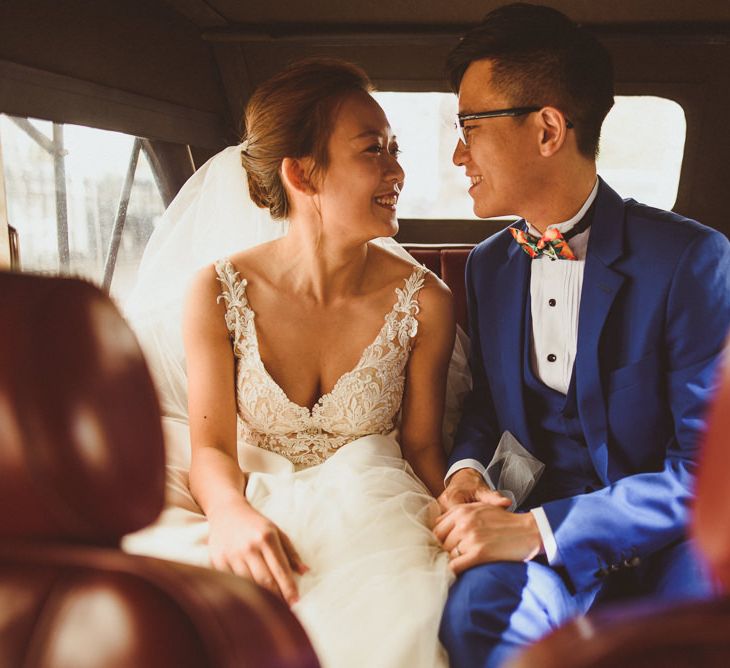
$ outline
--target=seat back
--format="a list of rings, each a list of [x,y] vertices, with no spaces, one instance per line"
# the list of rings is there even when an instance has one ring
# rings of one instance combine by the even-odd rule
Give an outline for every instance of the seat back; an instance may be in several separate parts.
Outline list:
[[[0,508],[0,642],[0,666],[51,666],[58,668],[257,666],[314,668],[319,663],[301,627],[284,603],[251,583],[235,576],[159,560],[125,554],[117,548],[121,535],[146,527],[162,510],[164,494],[164,463],[163,440],[155,391],[136,339],[109,299],[93,286],[78,280],[40,278],[0,272]]]
[[[164,452],[156,394],[135,338],[109,299],[91,285],[79,280],[50,279],[10,273],[0,278],[0,495],[2,507],[14,507],[14,513],[0,513],[0,537],[4,539],[61,540],[115,545],[122,535],[149,524],[161,512],[164,495]]]
[[[730,652],[730,598],[694,602],[671,606],[665,604],[623,606],[610,612],[580,617],[569,622],[517,655],[505,668],[648,668],[664,668],[678,666],[692,666],[698,668],[726,668]]]

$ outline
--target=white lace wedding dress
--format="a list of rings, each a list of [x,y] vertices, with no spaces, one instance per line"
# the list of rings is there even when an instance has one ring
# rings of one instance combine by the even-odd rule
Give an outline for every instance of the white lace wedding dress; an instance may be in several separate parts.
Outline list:
[[[376,338],[363,352],[356,366],[310,409],[292,402],[267,372],[259,355],[254,312],[246,298],[246,280],[239,277],[229,261],[216,262],[235,359],[239,434],[238,456],[242,469],[250,472],[245,495],[253,506],[277,524],[290,537],[310,571],[298,579],[300,599],[293,609],[307,631],[324,668],[423,668],[449,665],[438,639],[439,621],[451,579],[447,557],[429,530],[439,506],[402,457],[397,440],[397,422],[404,389],[406,364],[418,327],[418,295],[427,270],[417,265],[403,287],[396,290],[395,303]],[[125,539],[125,550],[207,565],[207,522],[188,490],[189,445],[185,426],[169,419],[165,423],[168,451],[168,505],[157,525]]]

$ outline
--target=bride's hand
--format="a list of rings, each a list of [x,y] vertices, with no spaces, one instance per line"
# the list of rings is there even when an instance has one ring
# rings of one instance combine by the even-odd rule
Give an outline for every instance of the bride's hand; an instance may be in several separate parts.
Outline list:
[[[287,535],[268,519],[249,506],[235,504],[224,509],[210,521],[209,547],[212,565],[218,570],[229,571],[252,580],[282,598],[290,605],[298,601],[298,592],[293,573],[304,574],[308,569],[302,561]]]
[[[498,507],[506,508],[511,505],[511,501],[496,491],[490,489],[479,472],[471,468],[463,468],[452,475],[445,490],[438,498],[439,504],[444,512],[457,505],[465,503],[482,502]]]

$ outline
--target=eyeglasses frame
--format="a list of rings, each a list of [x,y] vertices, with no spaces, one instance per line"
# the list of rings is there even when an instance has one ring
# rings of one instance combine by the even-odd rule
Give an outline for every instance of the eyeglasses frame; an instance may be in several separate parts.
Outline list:
[[[544,107],[536,106],[526,106],[471,113],[469,114],[457,114],[454,126],[461,141],[465,146],[468,146],[464,132],[464,123],[468,121],[499,117],[516,117],[539,111]],[[570,120],[566,118],[566,128],[570,129],[574,128],[574,124]]]

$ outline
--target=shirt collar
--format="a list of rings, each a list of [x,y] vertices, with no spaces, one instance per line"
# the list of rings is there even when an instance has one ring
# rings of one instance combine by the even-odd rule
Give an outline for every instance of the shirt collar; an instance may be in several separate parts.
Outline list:
[[[569,219],[560,223],[549,225],[547,229],[556,228],[563,234],[564,234],[577,224],[583,217],[593,203],[597,195],[599,182],[597,177],[595,183],[587,198],[577,213]],[[526,221],[529,233],[539,237],[543,234]]]

